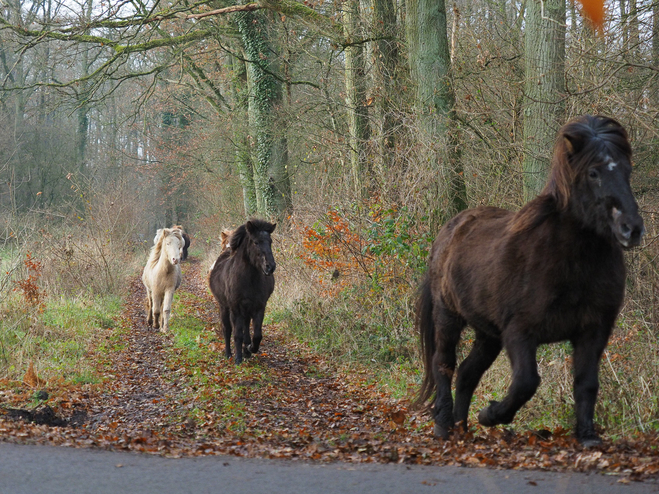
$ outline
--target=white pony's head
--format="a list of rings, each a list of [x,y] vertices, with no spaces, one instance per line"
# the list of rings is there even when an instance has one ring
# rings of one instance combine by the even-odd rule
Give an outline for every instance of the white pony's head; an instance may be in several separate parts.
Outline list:
[[[163,229],[159,229],[154,240],[155,244],[152,251],[152,260],[155,262],[164,255],[171,264],[176,265],[181,262],[181,254],[184,244],[180,229],[169,229],[165,228]]]

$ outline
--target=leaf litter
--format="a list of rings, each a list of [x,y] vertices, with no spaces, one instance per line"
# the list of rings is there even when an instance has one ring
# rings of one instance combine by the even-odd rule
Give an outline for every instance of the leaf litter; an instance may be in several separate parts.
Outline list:
[[[113,351],[95,352],[98,371],[104,377],[100,384],[77,386],[56,386],[41,394],[49,399],[32,408],[13,408],[31,402],[36,375],[18,392],[0,391],[0,441],[136,451],[172,457],[230,454],[235,456],[310,460],[321,462],[392,463],[590,472],[619,476],[619,483],[656,478],[659,473],[659,436],[650,432],[612,441],[606,438],[602,446],[584,449],[564,429],[516,432],[510,429],[472,427],[469,433],[455,434],[448,442],[434,438],[427,413],[409,410],[407,401],[394,399],[370,380],[367,372],[343,371],[288,336],[284,324],[266,325],[261,352],[238,367],[224,357],[224,342],[213,330],[219,327],[216,305],[207,288],[201,262],[190,257],[175,314],[188,314],[203,322],[205,329],[195,337],[198,350],[192,358],[184,345],[174,345],[172,337],[146,327],[143,304],[144,290],[139,277],[133,278],[121,322],[116,330],[108,330],[107,340],[113,340]]]

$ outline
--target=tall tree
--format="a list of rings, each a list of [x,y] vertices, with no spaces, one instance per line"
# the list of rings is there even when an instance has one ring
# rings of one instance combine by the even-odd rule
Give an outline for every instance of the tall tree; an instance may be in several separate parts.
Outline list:
[[[431,165],[436,172],[437,179],[436,186],[431,192],[430,205],[434,209],[435,223],[453,215],[467,206],[466,189],[462,173],[459,147],[457,141],[454,107],[455,99],[450,73],[451,63],[447,24],[446,6],[444,0],[409,0],[407,4],[406,31],[412,80],[417,81],[416,94],[416,107],[423,139],[432,149],[430,160]]]
[[[269,39],[266,17],[263,13],[242,13],[237,16],[237,24],[241,33],[246,61],[249,96],[249,114],[250,132],[255,143],[252,161],[255,193],[258,213],[266,218],[281,218],[291,206],[291,194],[290,179],[288,175],[288,151],[285,130],[278,122],[277,111],[282,103],[283,96],[281,79],[275,76],[279,71],[276,55]]]
[[[79,85],[76,89],[77,99],[77,121],[76,152],[76,164],[80,172],[84,172],[85,168],[85,164],[86,150],[88,141],[89,119],[89,87],[90,83],[88,78],[92,62],[90,55],[90,47],[86,45],[82,45],[82,56],[80,60],[80,65],[81,81]],[[92,17],[93,4],[92,0],[86,0],[83,4],[83,14],[85,24],[90,24]],[[89,35],[89,29],[84,32]]]
[[[375,41],[372,55],[373,59],[373,85],[374,109],[377,114],[374,120],[379,151],[378,156],[379,165],[383,168],[390,168],[392,160],[396,137],[394,127],[393,102],[397,99],[396,82],[400,80],[399,54],[397,34],[398,30],[394,0],[372,0],[373,20],[373,34]]]
[[[346,110],[348,119],[349,135],[349,148],[352,180],[355,190],[360,194],[364,193],[364,175],[366,171],[366,142],[369,136],[368,115],[366,100],[366,83],[364,71],[364,53],[363,44],[356,42],[362,37],[359,19],[359,0],[344,0],[342,7],[342,18],[345,37],[348,44],[345,49],[345,70]]]
[[[523,129],[524,135],[523,188],[526,201],[533,199],[542,189],[547,177],[554,140],[558,129],[564,119],[565,107],[565,29],[566,19],[565,0],[528,0],[526,8],[525,49],[525,73],[523,113],[524,117]]]

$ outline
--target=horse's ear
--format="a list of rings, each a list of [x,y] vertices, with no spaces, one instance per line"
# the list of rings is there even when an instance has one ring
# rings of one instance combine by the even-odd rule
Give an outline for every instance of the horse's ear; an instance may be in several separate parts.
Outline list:
[[[250,219],[250,221],[245,222],[245,227],[247,232],[252,235],[256,233],[257,229]]]
[[[265,229],[265,231],[271,234],[273,233],[276,227],[276,223],[271,223],[273,224],[268,224]]]
[[[570,155],[574,154],[574,148],[572,143],[570,139],[566,136],[564,139],[564,143],[566,148],[567,153]]]
[[[582,149],[584,144],[583,139],[577,136],[573,136],[568,134],[564,134],[564,142],[567,155],[571,157],[579,153]]]

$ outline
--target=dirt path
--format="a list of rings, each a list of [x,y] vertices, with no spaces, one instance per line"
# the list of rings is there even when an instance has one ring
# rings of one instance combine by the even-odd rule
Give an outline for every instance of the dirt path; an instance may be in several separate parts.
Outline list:
[[[180,341],[173,335],[165,335],[146,327],[143,306],[143,285],[137,276],[132,282],[120,329],[107,338],[114,351],[98,352],[98,368],[105,378],[102,384],[74,390],[48,402],[52,408],[49,413],[66,425],[59,427],[25,420],[35,417],[12,417],[0,410],[0,440],[141,451],[168,456],[188,456],[225,453],[250,457],[310,459],[319,461],[390,462],[588,471],[598,471],[619,475],[623,482],[659,474],[659,441],[655,434],[607,444],[597,449],[582,450],[565,431],[514,433],[503,429],[481,430],[445,443],[434,439],[426,415],[407,412],[404,403],[397,402],[369,382],[368,375],[347,375],[291,339],[284,326],[266,325],[261,353],[238,367],[223,357],[223,342],[212,332],[218,321],[215,303],[207,290],[201,263],[191,258],[184,266],[184,280],[172,321],[187,317],[203,326],[191,340]]]

